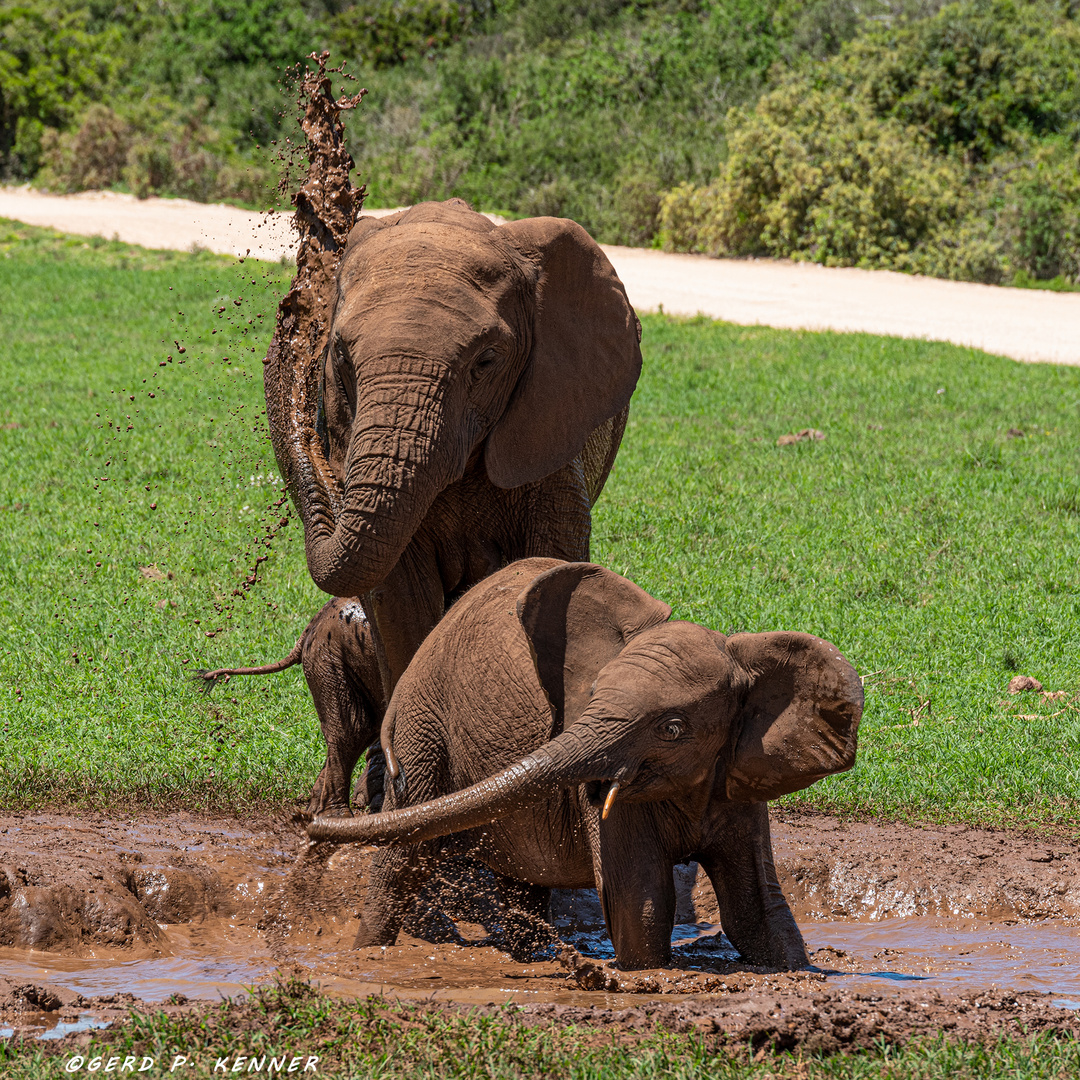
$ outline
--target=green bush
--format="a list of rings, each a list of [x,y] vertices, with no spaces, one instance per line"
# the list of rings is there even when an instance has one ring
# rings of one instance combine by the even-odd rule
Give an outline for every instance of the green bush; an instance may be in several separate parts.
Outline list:
[[[196,200],[229,199],[264,205],[269,201],[277,177],[269,170],[239,158],[229,141],[212,129],[178,114],[169,102],[146,105],[132,117],[126,117],[101,103],[90,106],[77,126],[66,132],[46,128],[42,140],[43,167],[39,181],[48,188],[67,192],[123,185],[140,197],[166,195]]]
[[[1033,161],[1021,161],[1004,174],[1004,190],[1000,200],[999,220],[1007,248],[1010,268],[1020,274],[1039,280],[1061,279],[1080,283],[1080,153],[1071,147],[1052,145],[1040,147]]]
[[[488,24],[488,31],[456,44],[432,59],[361,74],[369,93],[361,121],[350,129],[351,149],[376,205],[392,206],[412,200],[420,189],[428,198],[462,197],[477,205],[526,215],[544,210],[574,217],[603,241],[649,243],[655,234],[659,192],[683,180],[706,181],[714,169],[728,105],[756,97],[779,55],[772,23],[773,0],[586,5],[547,0],[521,5]]]
[[[357,58],[375,68],[393,66],[419,56],[428,56],[460,39],[470,28],[478,14],[472,5],[445,0],[363,0],[335,15],[330,24],[331,48],[338,54]]]
[[[45,127],[64,127],[105,93],[118,75],[118,53],[121,35],[116,27],[106,26],[95,32],[86,9],[68,10],[65,5],[45,0],[0,1],[0,173],[22,178],[33,175],[39,164]]]
[[[1038,279],[1080,276],[1080,187],[1074,143],[1080,131],[1080,24],[1071,9],[1047,0],[975,0],[945,7],[934,16],[892,29],[867,32],[828,63],[790,75],[751,108],[732,109],[727,119],[728,154],[713,184],[680,184],[664,195],[660,214],[662,242],[666,248],[732,256],[765,255],[808,259],[828,265],[886,267],[959,279],[996,282],[1024,273]]]
[[[664,197],[661,214],[663,243],[668,249],[700,251],[716,256],[763,255],[807,259],[831,266],[890,267],[955,277],[991,277],[994,257],[977,230],[959,235],[954,226],[969,213],[964,170],[953,161],[934,153],[921,132],[892,118],[879,118],[867,103],[793,83],[763,96],[753,110],[729,114],[729,156],[717,181],[703,189],[684,184]]]

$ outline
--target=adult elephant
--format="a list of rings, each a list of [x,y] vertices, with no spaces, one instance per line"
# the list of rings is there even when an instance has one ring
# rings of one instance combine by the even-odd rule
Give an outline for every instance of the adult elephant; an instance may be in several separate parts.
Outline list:
[[[361,753],[376,738],[385,704],[419,645],[459,594],[510,561],[532,556],[587,560],[592,511],[617,453],[640,368],[640,325],[610,262],[583,228],[569,220],[538,217],[497,226],[455,198],[444,203],[425,203],[386,218],[361,218],[352,229],[337,269],[336,291],[317,395],[298,393],[295,372],[268,356],[265,386],[272,443],[304,524],[307,565],[316,585],[339,599],[323,609],[305,633],[302,658],[327,744],[327,760],[313,791],[309,812],[349,814],[351,775]]]

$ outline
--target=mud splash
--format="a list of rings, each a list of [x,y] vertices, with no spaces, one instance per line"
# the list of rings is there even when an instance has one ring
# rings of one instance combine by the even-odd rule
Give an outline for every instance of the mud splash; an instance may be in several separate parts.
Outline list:
[[[399,945],[352,951],[368,856],[354,846],[308,850],[298,825],[268,821],[252,826],[182,814],[162,819],[119,822],[100,816],[75,819],[53,815],[0,819],[0,1017],[11,1030],[53,1029],[91,1016],[107,1021],[137,1001],[176,1004],[234,994],[276,975],[300,975],[336,995],[380,994],[478,1006],[514,1000],[531,1008],[639,1010],[656,1002],[711,1002],[727,1010],[746,995],[841,999],[911,994],[923,1001],[974,994],[1002,996],[1076,1008],[1080,998],[1080,908],[1069,869],[1080,854],[1075,842],[978,831],[843,824],[822,816],[780,815],[774,824],[778,869],[812,954],[812,970],[774,974],[744,965],[719,931],[711,887],[693,865],[677,869],[679,904],[673,964],[667,970],[627,973],[615,970],[595,893],[557,893],[552,917],[564,946],[532,964],[517,964],[499,949],[499,912],[483,899],[483,871],[468,864],[448,871],[433,893],[419,898]]]
[[[293,223],[298,233],[297,270],[288,292],[279,303],[273,337],[264,364],[264,384],[269,432],[280,471],[295,502],[302,485],[314,482],[305,470],[319,469],[318,483],[335,493],[339,487],[324,456],[317,420],[321,364],[327,344],[336,290],[336,270],[349,234],[359,215],[367,189],[353,187],[350,176],[354,163],[345,146],[344,126],[340,114],[357,107],[367,91],[334,99],[330,77],[341,69],[327,69],[328,53],[311,55],[318,69],[301,68],[298,89],[298,98],[309,166],[306,179],[292,198],[295,209]]]

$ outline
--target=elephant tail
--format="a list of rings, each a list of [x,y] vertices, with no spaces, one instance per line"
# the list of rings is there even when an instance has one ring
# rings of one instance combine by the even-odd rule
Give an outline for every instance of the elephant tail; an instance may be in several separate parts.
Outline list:
[[[221,680],[227,682],[232,675],[265,675],[280,672],[298,663],[301,659],[305,635],[301,635],[289,653],[283,659],[261,666],[213,669],[196,669],[191,676],[192,680],[203,689],[208,691]]]

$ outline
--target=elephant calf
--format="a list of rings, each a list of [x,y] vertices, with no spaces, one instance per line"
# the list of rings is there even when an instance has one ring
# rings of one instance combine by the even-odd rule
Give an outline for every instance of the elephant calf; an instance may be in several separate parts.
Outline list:
[[[427,638],[398,684],[383,723],[382,740],[387,759],[386,812],[350,819],[316,819],[308,829],[313,841],[387,843],[375,856],[356,946],[394,943],[407,901],[446,850],[468,851],[495,871],[510,898],[532,918],[546,918],[550,888],[597,887],[619,966],[634,969],[668,964],[675,909],[673,865],[692,859],[703,865],[714,887],[725,933],[747,961],[785,970],[808,963],[803,940],[777,881],[772,857],[766,801],[853,766],[864,691],[853,667],[826,641],[801,633],[722,634],[690,622],[670,621],[671,609],[629,581],[595,564],[535,558],[515,562],[477,585],[456,604]]]

